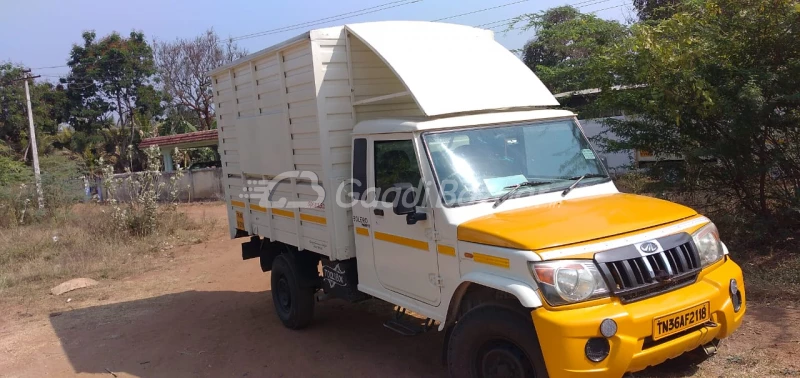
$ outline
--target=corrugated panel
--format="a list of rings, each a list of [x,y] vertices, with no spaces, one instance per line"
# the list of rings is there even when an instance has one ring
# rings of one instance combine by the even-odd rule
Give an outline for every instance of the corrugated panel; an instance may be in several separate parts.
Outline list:
[[[342,30],[329,29],[313,38],[312,47],[315,55],[314,68],[316,75],[317,102],[320,124],[319,128],[322,156],[322,169],[327,175],[322,178],[329,193],[326,197],[324,213],[330,221],[326,226],[331,229],[331,244],[329,247],[333,258],[340,259],[355,257],[355,249],[352,235],[348,234],[348,224],[353,224],[346,211],[338,211],[332,194],[336,189],[337,182],[334,178],[344,178],[350,175],[350,150],[351,138],[350,133],[355,124],[353,113],[350,71],[348,59],[347,41]],[[343,150],[348,152],[343,157],[339,154]]]
[[[237,109],[234,87],[234,83],[231,79],[231,75],[227,73],[214,75],[213,81],[215,109],[218,128],[219,144],[218,148],[222,164],[222,184],[225,189],[225,197],[229,205],[229,224],[231,228],[231,236],[234,232],[235,224],[234,213],[230,205],[232,201],[240,202],[243,200],[238,196],[244,194],[241,186],[242,182],[241,178],[228,177],[232,174],[240,174],[238,146],[235,142],[236,138],[235,125]]]

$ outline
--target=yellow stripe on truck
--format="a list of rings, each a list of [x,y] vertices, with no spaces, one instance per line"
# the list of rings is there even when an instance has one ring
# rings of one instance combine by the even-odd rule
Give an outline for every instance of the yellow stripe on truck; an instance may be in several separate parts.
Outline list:
[[[437,245],[437,250],[439,254],[447,255],[452,256],[456,256],[456,252],[454,247],[449,246],[445,245]]]
[[[250,209],[256,211],[266,213],[267,211],[268,210],[264,207],[263,207],[256,205],[251,204]]]
[[[234,206],[238,207],[245,208],[245,203],[241,201],[231,201],[231,205]]]
[[[375,239],[405,246],[425,251],[429,250],[428,242],[407,238],[390,234],[379,232],[374,232]]]
[[[326,218],[320,216],[316,216],[308,214],[301,213],[300,216],[300,220],[316,223],[323,225],[327,225],[327,221]]]
[[[356,232],[358,235],[367,236],[368,238],[369,234],[369,230],[366,228],[360,227],[356,227]]]
[[[510,267],[510,263],[509,259],[494,256],[480,253],[473,253],[473,259],[476,263],[480,263],[499,267],[508,269]]]
[[[294,218],[294,212],[280,209],[276,209],[274,208],[271,210],[273,214],[286,217],[293,218]]]

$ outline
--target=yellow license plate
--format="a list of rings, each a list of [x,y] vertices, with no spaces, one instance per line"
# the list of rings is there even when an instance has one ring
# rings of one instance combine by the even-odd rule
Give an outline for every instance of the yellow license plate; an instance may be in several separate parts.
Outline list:
[[[236,219],[237,229],[244,230],[245,230],[244,222],[243,213],[239,211],[236,211]]]
[[[709,302],[704,303],[684,310],[660,317],[654,318],[653,323],[653,340],[657,340],[680,332],[706,322],[710,319],[710,313]]]

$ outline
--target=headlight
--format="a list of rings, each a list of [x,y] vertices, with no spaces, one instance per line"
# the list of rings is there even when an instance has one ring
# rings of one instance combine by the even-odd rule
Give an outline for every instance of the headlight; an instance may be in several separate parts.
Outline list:
[[[697,231],[692,235],[694,243],[698,251],[702,267],[708,266],[721,259],[724,255],[717,228],[713,223],[709,223]]]
[[[557,260],[559,261],[535,262],[530,263],[531,272],[536,279],[547,302],[553,306],[579,302],[608,295],[609,291],[594,262],[590,260]]]

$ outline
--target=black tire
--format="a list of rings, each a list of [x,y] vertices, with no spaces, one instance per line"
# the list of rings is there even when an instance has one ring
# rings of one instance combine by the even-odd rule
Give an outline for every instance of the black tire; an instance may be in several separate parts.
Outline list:
[[[280,319],[285,326],[290,329],[301,329],[307,327],[311,322],[313,318],[314,308],[315,303],[314,298],[315,288],[311,287],[300,287],[298,277],[298,268],[293,258],[283,253],[275,258],[272,265],[271,282],[273,303],[277,314]]]
[[[455,325],[447,349],[447,363],[450,376],[456,378],[522,377],[548,378],[548,376],[536,332],[530,317],[506,307],[482,305],[466,313]]]

